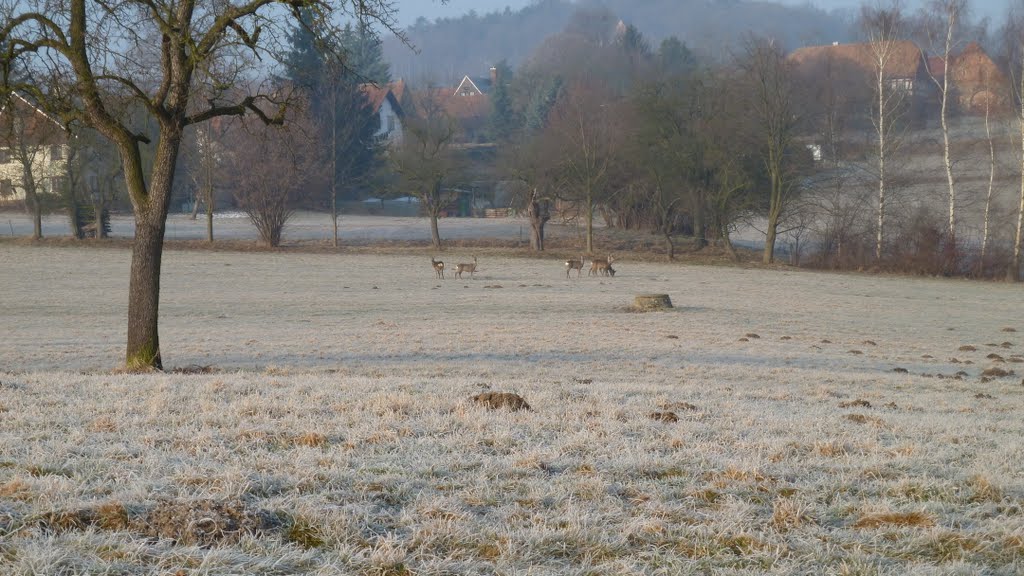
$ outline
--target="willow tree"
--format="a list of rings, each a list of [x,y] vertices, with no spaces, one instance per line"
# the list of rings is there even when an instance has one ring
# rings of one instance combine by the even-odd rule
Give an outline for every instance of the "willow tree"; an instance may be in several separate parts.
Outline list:
[[[253,58],[265,66],[283,51],[281,44],[292,21],[304,26],[300,10],[315,14],[314,34],[322,38],[338,33],[331,23],[346,15],[373,21],[395,32],[392,4],[385,0],[120,0],[68,0],[56,3],[45,0],[5,0],[5,17],[0,29],[0,81],[5,89],[17,89],[32,95],[69,125],[78,123],[94,128],[117,147],[134,214],[135,230],[129,288],[126,366],[131,370],[162,368],[158,315],[161,257],[175,171],[185,128],[221,116],[253,114],[266,123],[281,123],[288,95],[273,86],[262,86],[246,72],[255,68]],[[219,78],[197,73],[214,60],[227,64]],[[143,110],[145,131],[130,116],[132,110]],[[11,70],[29,71],[15,80]],[[124,107],[122,97],[129,97],[131,104]],[[142,162],[150,154],[153,162]],[[204,81],[209,89],[199,89]]]

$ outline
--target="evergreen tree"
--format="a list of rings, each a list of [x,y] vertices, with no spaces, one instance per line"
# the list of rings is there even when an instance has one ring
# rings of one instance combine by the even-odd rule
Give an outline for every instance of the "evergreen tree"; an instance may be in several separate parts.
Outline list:
[[[667,76],[687,76],[696,69],[697,62],[693,53],[684,42],[680,41],[677,37],[673,36],[662,41],[657,56],[657,61],[662,73]]]
[[[556,77],[540,84],[533,92],[527,107],[525,121],[525,127],[530,131],[537,131],[546,126],[549,114],[558,97],[562,82],[562,78]]]
[[[520,122],[513,107],[509,87],[512,71],[507,61],[503,60],[496,65],[496,81],[491,94],[492,110],[490,122],[490,131],[492,139],[499,141],[508,140],[518,130]]]
[[[323,46],[318,46],[315,39],[317,26],[314,13],[307,8],[301,8],[300,13],[300,21],[292,30],[288,39],[291,48],[284,56],[282,60],[286,79],[295,86],[313,93],[317,91],[323,77],[325,67]]]
[[[349,23],[343,28],[340,42],[348,57],[345,66],[360,82],[381,85],[386,84],[391,81],[390,66],[384,59],[381,39],[366,23],[360,23],[355,26]]]

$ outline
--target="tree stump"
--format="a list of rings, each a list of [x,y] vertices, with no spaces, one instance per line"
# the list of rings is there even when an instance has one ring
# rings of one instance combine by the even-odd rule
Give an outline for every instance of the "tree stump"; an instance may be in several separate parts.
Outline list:
[[[640,294],[635,296],[634,307],[638,310],[644,311],[671,308],[673,307],[670,298],[668,294]]]

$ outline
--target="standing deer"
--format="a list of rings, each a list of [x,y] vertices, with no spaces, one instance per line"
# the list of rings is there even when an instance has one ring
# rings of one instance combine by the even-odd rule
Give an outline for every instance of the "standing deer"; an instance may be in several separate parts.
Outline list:
[[[456,269],[455,273],[457,278],[462,278],[462,272],[469,272],[472,279],[474,274],[477,266],[477,259],[474,254],[473,259],[473,263],[462,263],[456,264]]]
[[[443,279],[444,277],[444,261],[438,261],[431,257],[431,262],[434,269],[438,278]]]
[[[591,262],[591,267],[588,273],[588,276],[597,275],[600,273],[604,275],[608,275],[608,270],[614,260],[613,256],[611,255],[605,258],[593,258]]]
[[[577,270],[578,273],[577,278],[581,277],[584,261],[582,254],[578,259],[569,259],[565,261],[566,273],[568,279],[572,270]]]

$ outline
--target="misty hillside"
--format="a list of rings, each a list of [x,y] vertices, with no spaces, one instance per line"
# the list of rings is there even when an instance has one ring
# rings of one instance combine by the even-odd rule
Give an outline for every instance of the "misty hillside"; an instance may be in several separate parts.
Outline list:
[[[417,83],[430,81],[444,85],[459,80],[464,74],[484,75],[489,67],[504,58],[514,67],[522,63],[545,38],[562,30],[579,6],[605,6],[621,19],[637,26],[653,43],[675,34],[692,48],[713,55],[724,53],[733,47],[750,31],[775,38],[788,48],[851,39],[850,19],[842,12],[826,12],[810,6],[787,6],[770,2],[749,2],[738,0],[607,0],[601,2],[571,2],[567,0],[542,0],[519,11],[506,10],[487,14],[470,13],[462,17],[428,21],[422,18],[407,30],[409,38],[418,50],[417,54],[393,38],[385,41],[385,55],[392,65],[392,76],[405,78]]]

